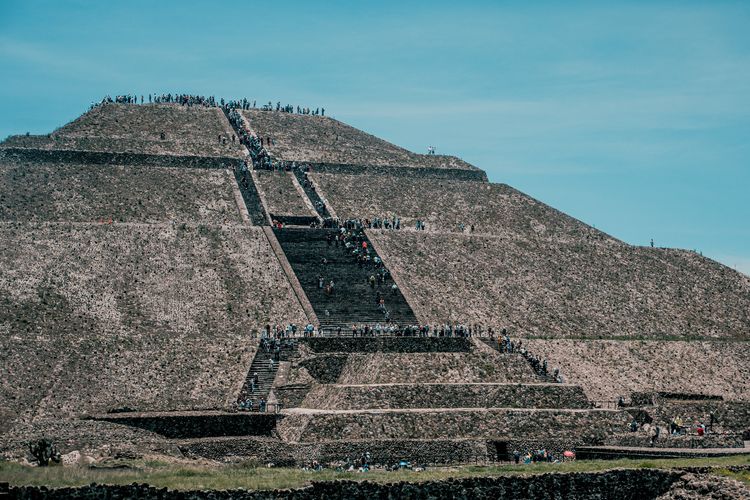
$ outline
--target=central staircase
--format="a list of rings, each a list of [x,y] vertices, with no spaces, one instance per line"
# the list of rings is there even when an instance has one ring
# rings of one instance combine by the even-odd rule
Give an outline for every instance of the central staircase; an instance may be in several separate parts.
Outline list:
[[[325,332],[336,332],[340,326],[342,333],[349,333],[353,324],[362,325],[386,324],[385,312],[379,310],[376,301],[378,291],[382,294],[389,317],[389,321],[402,326],[419,324],[411,308],[399,290],[392,291],[393,281],[389,274],[383,283],[377,283],[373,289],[367,280],[376,272],[373,266],[360,267],[355,258],[348,253],[343,246],[328,241],[329,235],[335,234],[335,229],[282,228],[273,230],[287,258],[319,319],[321,328]],[[334,292],[329,295],[319,287],[319,277],[323,277],[325,284],[334,280]],[[371,255],[375,256],[373,246],[369,245]]]
[[[256,400],[262,399],[267,400],[277,374],[280,361],[288,361],[290,355],[296,348],[296,341],[292,339],[275,340],[271,339],[263,339],[260,346],[257,351],[248,371],[245,382],[238,398],[239,401],[249,398]],[[257,374],[257,384],[253,387],[253,378]]]

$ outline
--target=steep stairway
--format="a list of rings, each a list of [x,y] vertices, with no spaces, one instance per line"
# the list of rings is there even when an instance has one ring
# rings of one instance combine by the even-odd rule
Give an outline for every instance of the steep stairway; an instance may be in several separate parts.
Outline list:
[[[251,220],[252,224],[258,226],[269,225],[265,215],[259,193],[252,177],[249,171],[244,166],[235,168],[234,174]]]
[[[267,225],[268,223],[258,189],[253,178],[244,161],[240,160],[234,170],[234,175],[247,209],[252,224],[259,226]],[[236,134],[238,139],[244,150],[248,152],[246,139],[247,133],[243,130],[240,122],[233,118],[232,113],[237,110],[231,110],[226,106],[222,106],[222,110],[228,122]]]
[[[308,178],[307,173],[296,167],[293,172],[299,183],[302,186],[303,190],[312,203],[319,215],[325,219],[332,217],[327,207]]]
[[[296,348],[296,341],[292,339],[275,340],[273,339],[263,339],[259,347],[248,371],[244,385],[238,397],[238,402],[248,398],[252,399],[255,404],[262,398],[267,401],[269,394],[277,373],[280,361],[287,361],[290,355]],[[257,373],[257,383],[253,389],[252,381]]]
[[[339,326],[343,333],[350,333],[352,324],[385,324],[385,313],[379,310],[376,301],[378,291],[382,294],[390,321],[402,325],[412,325],[418,323],[413,311],[399,290],[393,293],[391,287],[394,283],[389,274],[384,283],[377,283],[374,288],[369,285],[368,278],[375,273],[374,267],[360,266],[355,259],[342,247],[326,240],[337,231],[329,229],[286,228],[273,230],[316,313],[323,331],[334,332]],[[334,292],[329,295],[319,287],[319,277],[323,277],[325,284],[334,280]],[[371,255],[376,256],[373,247],[369,245]]]
[[[526,361],[541,381],[548,383],[560,383],[561,379],[557,373],[557,378],[553,372],[546,366],[546,361],[542,365],[542,361],[532,355],[525,350],[522,353],[516,350],[511,352],[501,350],[499,340],[495,338],[482,338],[481,341],[497,351],[506,354],[520,356]]]

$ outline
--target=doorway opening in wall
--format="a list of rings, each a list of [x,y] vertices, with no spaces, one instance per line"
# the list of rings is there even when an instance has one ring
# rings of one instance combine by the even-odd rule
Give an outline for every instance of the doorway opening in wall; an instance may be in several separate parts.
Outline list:
[[[490,441],[488,444],[488,454],[491,459],[496,462],[507,461],[510,459],[508,448],[508,441]]]

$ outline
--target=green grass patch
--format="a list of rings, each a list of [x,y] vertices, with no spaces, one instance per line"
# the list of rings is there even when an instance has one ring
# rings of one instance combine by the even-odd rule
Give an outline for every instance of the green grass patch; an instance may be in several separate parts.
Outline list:
[[[157,460],[119,461],[115,463],[98,465],[102,467],[126,464],[129,468],[49,467],[43,468],[26,466],[13,462],[0,462],[0,481],[6,481],[13,485],[29,485],[53,487],[68,487],[85,485],[95,482],[101,484],[114,484],[147,483],[160,488],[165,487],[178,490],[207,489],[273,489],[302,487],[314,481],[349,480],[368,480],[382,483],[403,481],[414,482],[483,476],[488,477],[503,475],[532,474],[555,472],[598,472],[619,468],[675,468],[686,467],[750,465],[750,455],[715,458],[633,460],[611,460],[577,461],[558,464],[545,463],[541,464],[517,465],[436,467],[421,471],[387,471],[375,469],[367,473],[351,472],[339,472],[329,469],[318,471],[307,471],[300,469],[254,467],[246,463],[231,465],[198,465],[172,464]],[[733,473],[723,468],[722,474],[748,482],[750,472]]]
[[[744,483],[750,487],[750,471],[746,470],[736,472],[725,469],[719,469],[714,472],[715,474],[731,478],[739,481]]]

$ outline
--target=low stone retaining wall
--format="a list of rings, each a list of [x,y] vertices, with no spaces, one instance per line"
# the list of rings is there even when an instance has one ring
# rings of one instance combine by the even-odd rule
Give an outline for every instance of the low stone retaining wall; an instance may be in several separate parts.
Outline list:
[[[713,450],[702,448],[696,448],[687,450],[674,448],[640,447],[592,446],[583,445],[576,448],[577,459],[584,460],[605,460],[628,459],[655,459],[678,458],[690,458],[736,456],[741,456],[746,455],[744,450],[731,448],[727,449]]]
[[[120,414],[92,418],[94,419],[144,429],[174,439],[226,436],[270,436],[276,425],[277,421],[282,415],[263,413],[229,413],[223,414],[188,415],[153,415],[149,416]]]
[[[311,337],[299,339],[299,343],[305,343],[313,351],[319,353],[343,353],[360,352],[365,353],[382,352],[405,353],[448,352],[469,352],[472,346],[471,339],[467,338],[447,337],[351,337]]]
[[[646,406],[647,405],[652,405],[658,402],[665,401],[722,401],[723,397],[719,395],[688,393],[666,392],[633,392],[631,395],[631,400],[634,405]]]
[[[666,426],[676,417],[682,417],[684,426],[692,426],[698,421],[708,425],[710,421],[710,413],[714,413],[715,418],[714,427],[727,431],[750,435],[750,402],[738,401],[727,401],[704,399],[706,400],[658,400],[657,406],[643,408],[658,424]]]
[[[474,349],[471,353],[450,352],[408,353],[354,353],[350,354],[338,380],[338,384],[359,385],[401,383],[509,383],[533,384],[541,382],[528,363],[520,354],[502,354],[488,350]]]
[[[557,384],[395,384],[391,385],[325,385],[314,387],[302,403],[302,407],[332,410],[420,408],[560,408],[581,409],[592,408],[581,387]]]
[[[487,174],[483,170],[477,169],[438,168],[420,167],[378,166],[370,166],[342,164],[320,163],[310,163],[311,171],[315,172],[354,175],[366,174],[371,175],[384,175],[398,177],[441,179],[468,181],[488,182]]]
[[[491,460],[497,460],[493,445],[485,440],[454,440],[448,439],[424,441],[412,439],[390,440],[341,441],[318,443],[289,443],[261,438],[228,439],[224,438],[215,440],[203,440],[178,444],[179,449],[185,456],[207,458],[212,460],[225,461],[235,459],[254,459],[260,464],[272,463],[277,466],[300,466],[311,463],[314,459],[323,464],[341,463],[347,460],[355,461],[368,451],[373,465],[393,465],[402,460],[407,460],[414,464],[446,465],[453,464],[484,464]],[[510,456],[503,456],[500,460],[508,460]]]
[[[318,499],[378,498],[387,499],[416,498],[450,499],[459,498],[571,499],[581,500],[606,498],[612,500],[645,500],[654,499],[665,493],[676,483],[681,480],[684,473],[654,469],[621,470],[598,473],[558,473],[523,476],[505,476],[443,480],[416,483],[404,482],[381,484],[365,481],[359,482],[351,481],[313,482],[311,486],[296,489],[259,491],[245,490],[228,490],[224,491],[206,490],[176,492],[143,484],[119,485],[90,485],[85,487],[52,489],[32,486],[12,487],[9,495],[20,500],[35,499],[76,499],[107,498],[113,500],[136,498],[149,500],[154,499],[180,498],[185,500],[200,499],[239,499],[258,500],[293,499],[297,500]]]
[[[299,365],[307,370],[310,375],[317,381],[322,384],[333,384],[337,382],[343,369],[348,361],[348,354],[332,354],[312,357],[301,361]]]
[[[292,408],[301,406],[302,403],[310,390],[310,384],[286,384],[288,385],[277,386],[272,389],[273,394],[275,395],[277,400],[282,406],[282,408]]]
[[[602,444],[607,436],[626,430],[629,417],[625,412],[602,410],[534,410],[511,409],[427,410],[375,410],[328,413],[324,412],[302,413],[293,411],[278,423],[277,430],[282,439],[295,442],[321,442],[338,440],[409,439],[506,439],[522,437],[529,439],[571,439],[583,444]]]
[[[312,216],[286,215],[281,214],[271,213],[270,216],[272,219],[277,221],[285,225],[309,226],[313,223],[317,223],[319,218]]]
[[[707,448],[740,448],[744,447],[743,439],[741,434],[734,433],[708,434],[701,437],[694,435],[690,435],[672,436],[665,433],[654,443],[654,447],[659,448],[694,448],[698,449]],[[643,447],[651,447],[651,438],[645,433],[637,432],[614,436],[607,440],[606,444],[614,446]]]
[[[372,465],[392,465],[401,460],[407,460],[413,464],[430,465],[482,464],[512,461],[514,451],[518,451],[523,455],[529,451],[545,449],[559,458],[565,450],[576,450],[576,442],[572,439],[529,439],[525,438],[503,439],[437,439],[433,440],[405,439],[386,440],[378,439],[351,441],[342,440],[317,443],[293,443],[262,437],[244,437],[189,440],[176,443],[183,456],[229,462],[240,460],[254,460],[259,464],[273,464],[277,466],[302,466],[316,460],[323,464],[337,464],[347,459],[354,460],[369,451]]]
[[[140,153],[125,153],[90,151],[72,150],[57,150],[14,148],[0,148],[0,154],[15,158],[20,161],[39,162],[126,165],[147,165],[165,167],[199,168],[204,169],[234,169],[240,158],[163,155]]]

